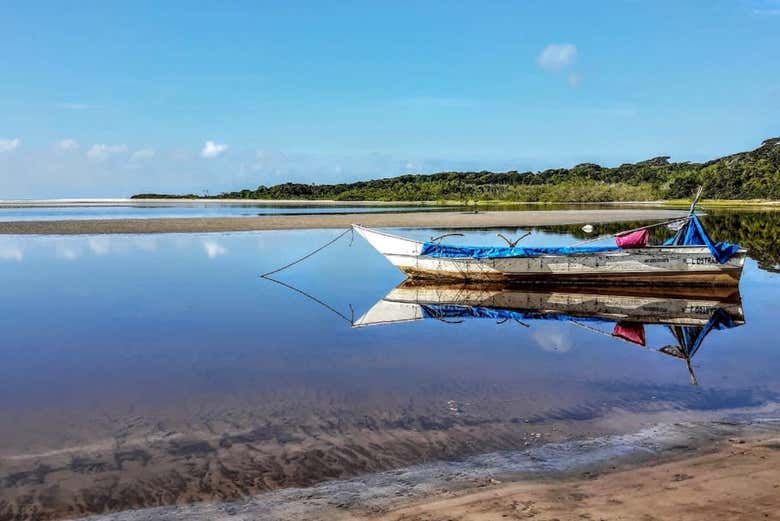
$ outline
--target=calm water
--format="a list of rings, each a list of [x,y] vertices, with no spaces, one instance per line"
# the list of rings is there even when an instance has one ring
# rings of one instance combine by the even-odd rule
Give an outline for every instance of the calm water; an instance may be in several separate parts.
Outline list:
[[[61,206],[16,207],[10,206],[0,207],[0,221],[42,221],[96,219],[178,218],[195,217],[248,217],[262,215],[289,214],[307,214],[426,211],[463,211],[464,207],[458,206],[427,206],[411,205],[357,206],[346,203],[338,205],[315,205],[303,203],[299,204],[272,205],[260,203],[207,203],[194,201],[171,203],[136,203],[90,205],[86,204]],[[495,211],[520,210],[591,209],[604,208],[616,208],[610,205],[556,204],[526,204],[484,206],[479,209]],[[627,204],[620,207],[629,208],[633,205]],[[638,207],[647,208],[646,204]]]
[[[66,220],[99,219],[175,218],[198,217],[248,217],[262,215],[289,214],[313,214],[346,213],[424,211],[434,209],[430,207],[408,206],[351,206],[347,204],[339,206],[286,205],[236,204],[196,203],[163,204],[128,204],[122,205],[27,207],[23,208],[5,207],[0,208],[0,221],[43,221]],[[446,207],[437,207],[438,210],[446,210]]]
[[[682,415],[775,403],[780,395],[780,344],[777,333],[780,275],[773,273],[780,245],[774,238],[774,216],[754,215],[710,217],[718,237],[754,240],[756,261],[748,261],[740,289],[744,325],[709,332],[691,361],[698,385],[693,387],[685,360],[657,351],[677,341],[668,327],[647,321],[645,348],[614,336],[615,321],[527,319],[520,322],[498,318],[419,319],[397,324],[356,328],[323,305],[257,275],[299,257],[338,234],[333,229],[226,234],[76,237],[0,237],[0,459],[0,519],[16,519],[37,511],[44,519],[207,498],[230,498],[281,486],[299,485],[422,461],[542,443],[566,432],[583,434],[616,430],[615,416],[669,412]],[[402,276],[360,239],[344,238],[331,248],[278,276],[352,319],[361,317],[402,281]],[[576,230],[535,231],[526,244],[574,242]],[[463,242],[499,244],[493,232],[469,232]],[[442,230],[403,231],[420,239],[441,234]],[[663,300],[654,310],[674,312],[672,304]],[[631,323],[623,337],[639,334]],[[733,294],[728,301],[739,307],[740,299]]]

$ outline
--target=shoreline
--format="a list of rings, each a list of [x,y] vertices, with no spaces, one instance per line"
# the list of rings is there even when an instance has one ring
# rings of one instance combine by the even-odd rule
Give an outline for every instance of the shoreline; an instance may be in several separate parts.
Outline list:
[[[588,519],[630,519],[696,521],[708,521],[714,519],[744,520],[769,519],[777,513],[780,452],[780,437],[749,435],[717,442],[703,450],[665,461],[615,470],[610,469],[604,474],[586,472],[577,478],[558,481],[525,481],[503,484],[497,480],[490,481],[483,488],[410,504],[383,514],[352,518],[374,521],[422,521],[442,517],[453,520],[478,518],[483,519],[557,519],[561,521]]]
[[[368,200],[356,201],[289,199],[223,199],[219,198],[209,199],[165,198],[136,199],[126,198],[74,198],[72,199],[0,200],[0,209],[7,208],[57,208],[80,207],[124,206],[133,207],[160,206],[173,207],[177,206],[212,205],[258,206],[281,207],[287,206],[296,207],[353,207],[436,206],[446,206],[453,202],[431,201],[372,201]],[[538,203],[542,204],[556,204],[554,203]]]
[[[773,417],[765,420],[725,421],[716,420],[661,424],[629,434],[603,436],[542,445],[526,450],[488,453],[458,461],[438,461],[301,488],[287,488],[233,501],[212,501],[123,511],[80,518],[84,521],[135,521],[154,518],[163,521],[204,521],[214,519],[273,519],[279,521],[408,521],[494,519],[548,519],[570,520],[593,519],[678,519],[682,521],[721,519],[764,519],[777,510],[780,484],[780,421]]]
[[[324,199],[242,199],[220,198],[153,198],[143,199],[121,198],[59,198],[57,199],[0,199],[0,209],[101,207],[110,206],[143,207],[164,207],[213,205],[271,207],[438,207],[448,206],[470,207],[474,204],[479,207],[490,206],[583,206],[672,207],[689,207],[692,200],[684,199],[635,200],[619,201],[521,201],[499,200],[480,200],[464,205],[463,200],[419,200],[415,201],[401,200],[346,200]],[[698,202],[701,207],[720,207],[724,208],[759,207],[771,208],[780,206],[780,201],[765,199],[703,199]]]
[[[655,209],[629,209],[589,210],[574,210],[492,211],[476,213],[426,211],[422,212],[387,213],[283,214],[245,217],[165,218],[131,219],[96,219],[49,221],[16,221],[0,222],[0,235],[75,235],[183,233],[207,233],[276,230],[346,228],[355,222],[373,228],[441,228],[456,229],[479,228],[507,228],[537,226],[612,223],[610,222],[668,220],[687,216],[687,211]]]

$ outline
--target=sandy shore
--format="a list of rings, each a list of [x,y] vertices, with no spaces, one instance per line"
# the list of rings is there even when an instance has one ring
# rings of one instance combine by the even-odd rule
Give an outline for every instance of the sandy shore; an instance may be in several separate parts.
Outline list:
[[[773,411],[770,418],[747,423],[724,421],[664,423],[630,433],[541,444],[514,451],[498,451],[462,459],[436,461],[343,479],[335,479],[307,487],[289,487],[232,500],[184,498],[156,507],[116,511],[119,503],[98,504],[89,502],[99,496],[87,495],[66,517],[95,521],[211,521],[217,519],[296,521],[472,521],[502,519],[571,520],[663,520],[772,519],[780,504],[780,426]],[[103,482],[103,487],[130,499],[148,498],[150,504],[161,500],[158,480],[149,481],[149,492],[127,490],[125,480]],[[101,513],[86,518],[74,514],[88,505]],[[205,486],[211,485],[215,466],[200,481]],[[27,517],[4,516],[0,501],[0,519],[21,520]],[[27,495],[27,507],[34,507],[39,498]],[[44,502],[35,511],[44,515],[48,503]],[[40,515],[41,519],[58,519],[62,516]],[[174,481],[180,474],[171,474]]]
[[[345,228],[355,222],[371,227],[447,228],[504,228],[534,226],[618,222],[623,221],[672,219],[686,215],[685,211],[673,210],[618,209],[610,210],[599,209],[595,210],[509,211],[470,213],[452,212],[369,213],[300,215],[269,215],[253,217],[179,218],[123,219],[0,222],[0,234],[56,234],[60,235],[93,234],[190,233],[325,228]]]
[[[380,515],[346,516],[341,519],[382,521],[483,520],[493,519],[574,520],[667,520],[690,521],[778,519],[780,507],[780,437],[760,437],[753,439],[731,439],[717,444],[709,454],[692,456],[666,463],[596,475],[588,473],[578,479],[539,482],[531,481],[503,484],[495,480],[478,490],[458,493],[402,507]]]

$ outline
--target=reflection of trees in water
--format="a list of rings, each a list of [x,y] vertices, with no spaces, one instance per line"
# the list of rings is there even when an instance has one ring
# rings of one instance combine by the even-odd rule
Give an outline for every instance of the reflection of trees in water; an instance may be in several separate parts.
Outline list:
[[[761,269],[774,272],[780,272],[780,212],[771,212],[748,214],[735,213],[719,214],[707,218],[708,221],[712,220],[713,224],[706,223],[707,228],[712,227],[711,237],[734,237],[731,242],[735,242],[749,249],[749,256],[757,261]]]
[[[749,250],[748,255],[757,261],[760,268],[767,271],[780,272],[780,212],[772,211],[756,213],[718,211],[701,218],[712,240],[736,243]],[[594,225],[594,231],[591,235],[582,231],[582,225],[570,225],[549,227],[543,230],[555,233],[566,233],[583,240],[601,235],[612,234],[653,223],[646,221],[633,221],[631,222],[607,223]],[[663,227],[650,229],[652,243],[659,243],[671,236],[672,232]]]

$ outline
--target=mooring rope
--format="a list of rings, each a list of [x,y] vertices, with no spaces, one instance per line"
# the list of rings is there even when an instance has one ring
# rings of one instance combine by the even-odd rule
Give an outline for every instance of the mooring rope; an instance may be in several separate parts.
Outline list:
[[[323,301],[306,292],[291,285],[271,277],[271,275],[281,272],[305,260],[328,247],[350,232],[352,232],[352,236],[350,242],[350,247],[354,239],[354,228],[350,227],[334,238],[306,255],[275,270],[262,274],[260,277],[280,285],[296,292],[324,307],[352,325],[354,325],[354,311],[350,305],[352,317],[348,317]]]
[[[290,263],[272,271],[265,273],[260,276],[263,278],[269,278],[269,276],[285,270],[303,261],[321,251],[329,246],[334,243],[342,237],[348,233],[352,232],[353,236],[352,239],[354,239],[354,229],[350,227],[333,239],[313,251],[302,257]]]
[[[298,293],[324,307],[352,325],[354,325],[354,310],[351,305],[349,305],[353,317],[348,317],[323,301],[304,291],[291,285],[276,279],[263,275],[262,277],[268,280]]]

